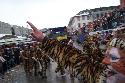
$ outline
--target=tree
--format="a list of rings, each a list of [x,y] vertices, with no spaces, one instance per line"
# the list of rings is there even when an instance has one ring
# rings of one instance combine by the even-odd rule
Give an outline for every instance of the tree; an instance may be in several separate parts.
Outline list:
[[[13,27],[11,27],[11,31],[12,35],[15,35],[15,31]]]

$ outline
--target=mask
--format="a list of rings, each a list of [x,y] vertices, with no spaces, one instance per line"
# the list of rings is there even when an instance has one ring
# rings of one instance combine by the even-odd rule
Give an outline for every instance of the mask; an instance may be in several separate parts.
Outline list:
[[[111,49],[109,52],[110,60],[112,62],[118,62],[120,58],[120,54],[118,53],[118,49],[114,47],[112,48]]]

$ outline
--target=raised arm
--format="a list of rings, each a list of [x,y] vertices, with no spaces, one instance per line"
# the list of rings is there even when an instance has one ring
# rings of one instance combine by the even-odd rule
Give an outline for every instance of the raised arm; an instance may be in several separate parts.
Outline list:
[[[34,26],[31,22],[27,21],[27,22],[30,26],[32,28],[32,32],[31,35],[38,41],[42,41],[44,37],[43,33]]]

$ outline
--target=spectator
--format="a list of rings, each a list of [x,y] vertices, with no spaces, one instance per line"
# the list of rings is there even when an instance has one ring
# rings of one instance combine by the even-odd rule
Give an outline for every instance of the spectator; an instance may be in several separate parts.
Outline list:
[[[3,79],[4,77],[5,69],[4,71],[5,67],[5,63],[7,61],[3,58],[2,53],[3,55],[2,48],[0,46],[0,73],[2,76]]]
[[[19,46],[18,48],[15,44],[13,48],[14,56],[15,57],[14,60],[15,64],[18,65],[20,64],[20,51]]]
[[[4,56],[7,62],[7,69],[8,69],[12,68],[15,64],[14,63],[14,59],[13,52],[10,45],[6,45],[4,52]]]

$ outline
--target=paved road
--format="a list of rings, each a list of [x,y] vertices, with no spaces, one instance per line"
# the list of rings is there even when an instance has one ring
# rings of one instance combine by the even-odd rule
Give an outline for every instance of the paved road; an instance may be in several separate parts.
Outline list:
[[[0,79],[0,83],[83,83],[83,82],[76,79],[77,78],[73,79],[70,79],[69,75],[67,72],[66,75],[62,77],[57,74],[54,72],[56,67],[56,63],[55,62],[51,62],[51,63],[47,71],[47,79],[42,79],[42,78],[38,76],[34,77],[36,76],[29,76],[27,77],[25,73],[22,65],[16,66],[15,68],[11,69],[11,71],[7,73],[6,72],[5,79]]]

